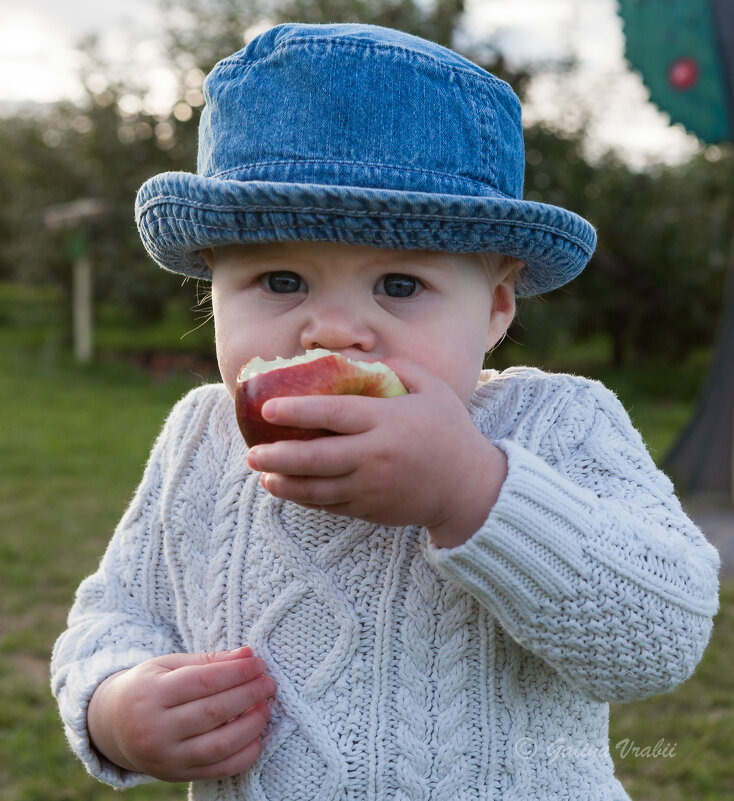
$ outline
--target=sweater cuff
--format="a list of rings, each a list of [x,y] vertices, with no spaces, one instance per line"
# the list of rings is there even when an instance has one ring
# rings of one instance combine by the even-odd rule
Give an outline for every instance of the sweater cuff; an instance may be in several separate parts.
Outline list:
[[[133,667],[151,656],[150,654],[131,651],[123,655],[119,653],[112,655],[103,651],[95,655],[88,660],[71,667],[65,678],[64,687],[53,687],[58,696],[59,707],[69,745],[82,761],[87,771],[98,780],[117,788],[126,788],[156,780],[145,774],[127,770],[111,762],[98,752],[92,743],[87,724],[87,712],[92,696],[100,684],[107,678],[117,672]]]
[[[426,558],[444,575],[465,588],[516,632],[522,621],[564,598],[578,595],[580,578],[584,572],[583,541],[593,529],[596,495],[567,481],[538,457],[511,441],[503,440],[493,443],[506,453],[508,461],[508,473],[498,498],[485,523],[465,544],[452,548],[440,548],[429,541]]]

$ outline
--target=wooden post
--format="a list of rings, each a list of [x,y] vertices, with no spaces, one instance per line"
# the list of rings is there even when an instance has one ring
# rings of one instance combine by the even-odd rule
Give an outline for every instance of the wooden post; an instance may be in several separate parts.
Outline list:
[[[92,360],[93,352],[93,284],[92,265],[87,253],[82,253],[75,260],[73,264],[73,330],[74,354],[77,361],[87,363]]]
[[[69,255],[72,262],[72,299],[74,355],[77,360],[84,363],[91,361],[93,354],[93,271],[84,234],[84,224],[88,220],[100,217],[105,211],[104,203],[100,199],[90,198],[82,198],[75,201],[50,207],[45,210],[44,219],[46,227],[50,230],[71,230],[72,234],[69,243]]]

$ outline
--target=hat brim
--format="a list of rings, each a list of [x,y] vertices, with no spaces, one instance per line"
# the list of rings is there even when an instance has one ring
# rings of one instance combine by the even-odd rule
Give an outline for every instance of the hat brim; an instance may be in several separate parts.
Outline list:
[[[450,195],[349,186],[284,183],[211,178],[183,172],[168,172],[150,178],[139,190],[136,202],[136,220],[145,249],[162,268],[188,276],[211,281],[211,273],[200,252],[205,248],[234,243],[260,243],[278,241],[331,241],[385,248],[464,252],[492,251],[521,259],[528,265],[517,288],[518,296],[530,296],[556,289],[576,277],[587,264],[595,248],[596,234],[592,225],[580,216],[557,206],[499,196]]]

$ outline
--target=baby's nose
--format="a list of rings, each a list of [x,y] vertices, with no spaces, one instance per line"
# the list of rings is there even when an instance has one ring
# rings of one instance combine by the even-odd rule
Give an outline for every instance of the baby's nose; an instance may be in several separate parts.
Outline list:
[[[376,334],[365,319],[354,310],[341,305],[336,305],[329,308],[324,308],[314,311],[305,324],[301,332],[300,345],[305,350],[321,347],[331,350],[340,350],[353,349],[365,352],[371,351],[376,343]]]

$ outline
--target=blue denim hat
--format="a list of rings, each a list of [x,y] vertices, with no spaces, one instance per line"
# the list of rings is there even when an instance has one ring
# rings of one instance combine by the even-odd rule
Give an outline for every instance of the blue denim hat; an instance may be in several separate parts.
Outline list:
[[[283,24],[265,32],[240,51],[218,63],[204,82],[206,104],[200,120],[197,174],[170,171],[149,179],[137,193],[136,218],[145,249],[162,268],[206,280],[212,276],[199,251],[226,243],[305,240],[342,242],[386,248],[468,252],[493,251],[519,258],[528,265],[518,295],[533,295],[559,287],[581,273],[595,248],[595,229],[579,216],[555,206],[523,200],[524,151],[519,100],[510,86],[456,53],[434,43],[392,29],[358,24]]]

